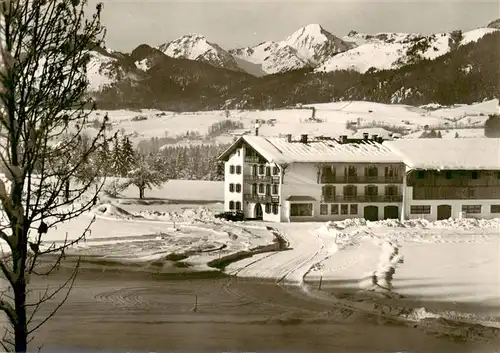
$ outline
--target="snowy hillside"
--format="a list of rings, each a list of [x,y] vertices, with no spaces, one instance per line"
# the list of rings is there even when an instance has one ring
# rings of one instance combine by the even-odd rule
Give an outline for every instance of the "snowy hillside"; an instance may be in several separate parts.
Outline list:
[[[268,74],[272,74],[294,70],[306,67],[308,67],[308,62],[299,57],[296,51],[291,47],[282,43],[270,42],[264,42],[254,47],[231,50],[230,53],[239,59],[261,66],[262,71]]]
[[[240,71],[241,70],[233,57],[226,51],[216,44],[208,42],[204,36],[196,34],[189,34],[191,35],[186,35],[170,42],[164,43],[157,48],[166,55],[175,58],[182,58],[206,62],[216,67],[220,67],[236,71]]]
[[[90,53],[90,60],[87,66],[87,76],[89,83],[89,91],[92,92],[100,91],[105,88],[125,79],[133,79],[135,76],[131,73],[127,72],[123,66],[119,65],[119,59],[115,57],[113,51],[107,50],[102,52],[92,51]]]
[[[357,46],[332,57],[315,70],[319,72],[327,72],[339,70],[352,70],[364,73],[370,69],[381,70],[397,69],[405,65],[410,64],[422,59],[434,59],[446,54],[458,46],[465,45],[476,41],[489,33],[497,31],[493,28],[481,28],[467,32],[461,33],[457,32],[433,34],[428,36],[412,33],[379,33],[375,35],[362,34],[355,32],[351,32],[342,39]]]
[[[284,41],[276,42],[263,42],[256,46],[231,50],[230,53],[236,57],[253,63],[262,65],[263,71],[270,74],[308,67],[315,67],[337,53],[350,49],[352,45],[347,43],[336,37],[327,31],[318,24],[310,24],[296,31]]]
[[[123,131],[131,136],[135,143],[155,137],[169,137],[174,140],[169,144],[218,143],[231,143],[236,135],[252,134],[257,119],[261,122],[259,134],[263,136],[277,136],[290,133],[295,136],[306,133],[312,136],[337,136],[344,134],[351,136],[358,136],[364,132],[385,136],[395,132],[406,138],[419,138],[425,128],[441,131],[443,138],[454,138],[458,132],[459,137],[477,137],[484,136],[482,125],[491,113],[499,113],[498,100],[493,100],[471,105],[461,105],[431,110],[425,107],[421,108],[398,104],[386,104],[358,101],[314,104],[316,121],[311,119],[311,110],[302,108],[269,110],[243,110],[188,112],[181,113],[152,110],[133,111],[123,110],[110,111],[109,116],[113,131]],[[242,127],[208,138],[207,134],[211,126],[229,119]],[[198,138],[186,137],[187,131],[199,134]],[[92,113],[95,118],[102,117],[105,112],[97,111]],[[89,129],[89,134],[94,130]]]

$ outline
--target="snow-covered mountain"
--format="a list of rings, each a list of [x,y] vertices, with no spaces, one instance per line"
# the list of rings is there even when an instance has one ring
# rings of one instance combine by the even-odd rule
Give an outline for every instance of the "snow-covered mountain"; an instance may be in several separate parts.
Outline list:
[[[155,58],[161,53],[170,57],[205,62],[215,67],[250,73],[255,76],[279,73],[305,68],[311,68],[318,72],[328,72],[340,70],[353,70],[363,73],[369,70],[383,70],[394,69],[426,59],[434,59],[473,41],[476,41],[486,34],[499,30],[493,26],[481,28],[466,32],[457,31],[427,35],[412,33],[388,33],[364,34],[353,31],[341,38],[330,33],[318,24],[310,24],[299,29],[282,41],[265,41],[255,46],[226,50],[217,44],[208,41],[204,36],[197,34],[186,35],[156,47],[158,53],[152,54]],[[158,61],[150,56],[144,56],[134,64],[140,70],[147,71]]]
[[[183,91],[188,84],[206,84],[210,82],[219,82],[221,91],[227,90],[228,85],[235,85],[248,80],[239,90],[253,84],[249,75],[260,76],[311,67],[316,72],[330,72],[338,70],[351,70],[363,73],[369,71],[396,69],[426,59],[433,60],[469,43],[476,42],[487,34],[500,31],[493,26],[480,28],[466,32],[457,31],[427,35],[411,33],[388,33],[364,34],[353,31],[341,38],[334,36],[318,24],[310,24],[296,31],[283,41],[266,41],[252,47],[228,50],[208,41],[201,35],[187,35],[154,48],[146,44],[142,44],[129,54],[120,53],[109,49],[99,48],[93,51],[88,66],[89,91],[98,92],[117,83],[125,82],[124,88],[139,82],[161,86],[167,82],[181,82],[177,94]],[[464,64],[464,70],[471,70],[470,64]]]
[[[486,26],[489,28],[493,28],[500,29],[500,18],[497,19],[491,22]]]
[[[345,42],[339,38],[331,34],[318,24],[311,24],[297,30],[293,34],[283,41],[279,42],[274,42],[270,41],[261,43],[253,47],[235,49],[228,51],[234,56],[252,63],[261,65],[263,71],[269,74],[289,71],[306,67],[315,67],[321,64],[336,54],[347,50],[353,47],[353,45]]]
[[[242,70],[237,63],[234,57],[218,45],[210,42],[203,36],[198,34],[189,34],[172,41],[162,44],[157,48],[164,54],[173,58],[181,58],[206,62],[214,66],[236,71],[240,71]]]
[[[466,32],[457,31],[446,33],[432,34],[427,36],[413,33],[380,33],[373,35],[359,33],[352,31],[342,39],[346,42],[352,43],[354,47],[330,58],[317,68],[316,72],[329,72],[339,70],[353,70],[363,73],[369,70],[383,70],[396,69],[423,59],[434,59],[446,54],[462,45],[477,41],[485,35],[498,30],[494,28],[479,28],[474,30]]]
[[[87,76],[89,83],[89,92],[97,92],[101,91],[107,87],[111,87],[118,82],[127,80],[132,81],[136,80],[139,78],[134,68],[130,68],[122,62],[125,55],[110,49],[99,48],[90,52],[90,59],[87,65]]]

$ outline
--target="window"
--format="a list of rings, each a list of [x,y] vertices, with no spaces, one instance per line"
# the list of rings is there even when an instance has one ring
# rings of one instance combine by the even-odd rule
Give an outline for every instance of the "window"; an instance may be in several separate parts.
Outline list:
[[[229,204],[229,208],[230,210],[234,210],[235,206],[235,205],[234,201],[230,201]]]
[[[478,179],[478,172],[476,171],[472,171],[472,179]]]
[[[258,171],[257,167],[258,169],[257,165],[252,165],[252,175],[258,175]]]
[[[320,215],[328,215],[328,204],[320,204]]]
[[[357,170],[355,166],[349,166],[345,168],[345,176],[350,177],[356,177],[357,175]]]
[[[500,179],[500,172],[497,172],[497,179]]]
[[[272,204],[272,211],[274,215],[277,215],[279,213],[279,209],[278,204]],[[312,205],[311,206],[312,208]]]
[[[389,167],[385,167],[385,177],[397,177],[399,174],[399,170],[395,167],[390,166],[392,167],[387,166]]]
[[[353,185],[345,185],[344,188],[343,193],[344,191],[344,197],[347,198],[351,198],[356,196],[357,194],[357,187]]]
[[[264,165],[259,165],[259,173],[260,175],[264,175],[265,168]]]
[[[324,166],[322,169],[321,178],[321,182],[324,183],[331,183],[335,182],[335,173],[336,171],[333,166]]]
[[[264,192],[264,184],[259,184],[259,193],[263,194]]]
[[[378,168],[376,166],[372,166],[370,167],[366,167],[365,170],[365,176],[367,176],[369,178],[374,178],[378,176]]]
[[[336,194],[335,186],[330,185],[326,185],[322,187],[322,195],[324,199],[324,200],[333,201],[335,198],[335,192]]]
[[[290,216],[301,216],[299,217],[308,216],[312,216],[312,211],[313,207],[312,203],[292,203],[290,209]]]
[[[273,175],[279,175],[279,168],[275,166],[274,168],[273,166]]]
[[[500,213],[500,205],[491,205],[490,208],[490,213]]]
[[[240,201],[236,201],[235,205],[236,203],[236,210],[239,211],[241,210],[241,203]]]
[[[265,187],[265,194],[267,195],[271,195],[271,186],[270,184],[266,184]]]
[[[341,214],[343,215],[347,215],[348,213],[348,206],[350,206],[346,204],[342,204],[340,208],[341,210]]]
[[[234,174],[235,172],[235,167],[234,165],[230,165],[229,168],[229,172],[230,174]]]
[[[237,175],[241,174],[242,170],[242,168],[239,164],[235,169],[236,169],[236,174],[239,174]]]
[[[355,166],[348,166],[346,170],[346,175],[350,177],[354,177],[357,176],[357,170]]]
[[[265,206],[265,210],[266,214],[270,214],[271,212],[271,205],[270,203],[266,203]]]
[[[423,171],[418,171],[417,174],[417,179],[424,179],[425,177],[425,172]]]
[[[339,205],[337,204],[332,204],[331,207],[331,215],[338,215],[339,213]]]
[[[240,193],[242,188],[241,184],[236,184],[235,187],[236,192],[239,193]]]
[[[374,196],[378,195],[378,187],[374,185],[367,185],[365,188],[365,194],[368,196]]]
[[[272,187],[272,193],[273,195],[277,195],[279,192],[279,186],[277,184],[273,184]]]
[[[235,185],[232,183],[230,183],[229,186],[229,190],[230,192],[234,192],[235,189]]]
[[[255,195],[257,194],[257,189],[258,191],[257,184],[252,184],[252,194]]]
[[[265,169],[265,175],[267,176],[271,176],[271,168],[268,166],[266,166]]]
[[[410,207],[410,214],[430,214],[431,212],[431,206],[429,205],[413,205],[411,206]]]
[[[471,214],[477,214],[481,213],[482,207],[481,205],[462,205],[462,212],[468,213]]]
[[[357,215],[358,213],[358,205],[356,204],[351,204],[350,207],[350,214],[353,215]]]
[[[445,174],[445,178],[448,179],[452,179],[452,172],[450,171],[446,171]]]
[[[395,185],[389,185],[385,187],[385,195],[390,196],[394,196],[398,194],[398,187]]]

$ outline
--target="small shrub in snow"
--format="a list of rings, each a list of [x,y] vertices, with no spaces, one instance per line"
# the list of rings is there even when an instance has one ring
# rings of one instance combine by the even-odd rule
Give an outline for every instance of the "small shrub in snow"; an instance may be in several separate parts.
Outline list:
[[[110,196],[115,198],[119,196],[119,195],[126,187],[123,181],[121,181],[118,179],[114,179],[105,187],[104,192],[108,194]]]

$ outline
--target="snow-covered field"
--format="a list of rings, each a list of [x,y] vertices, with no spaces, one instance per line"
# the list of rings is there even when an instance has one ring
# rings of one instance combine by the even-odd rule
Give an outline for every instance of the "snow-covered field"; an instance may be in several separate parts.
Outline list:
[[[103,195],[101,202],[91,212],[51,230],[44,239],[47,245],[61,242],[67,234],[69,239],[77,238],[93,218],[92,233],[69,252],[88,258],[123,264],[132,263],[167,272],[216,270],[206,264],[233,254],[261,247],[272,246],[275,242],[274,232],[282,235],[289,244],[289,249],[258,254],[233,262],[229,261],[223,272],[242,277],[256,277],[275,281],[280,284],[299,285],[311,295],[324,297],[329,292],[364,310],[373,310],[365,303],[357,303],[359,297],[368,296],[372,299],[388,301],[388,308],[395,306],[414,308],[405,318],[420,319],[437,315],[455,320],[481,323],[489,326],[500,327],[500,219],[490,220],[465,219],[433,222],[422,220],[368,222],[358,219],[329,223],[308,223],[276,224],[252,221],[235,223],[215,219],[214,214],[222,209],[222,204],[213,200],[222,199],[222,190],[219,182],[203,182],[203,194],[190,181],[170,181],[171,186],[152,194],[156,197],[142,201],[135,199],[133,190],[127,190],[119,198],[111,199]],[[182,196],[186,203],[170,202],[167,198],[179,200]],[[317,292],[320,280],[322,292]]]
[[[173,137],[185,135],[187,131],[197,131],[203,136],[207,134],[209,127],[213,124],[228,119],[243,124],[243,128],[219,136],[208,142],[231,143],[234,136],[245,133],[251,133],[257,119],[267,121],[260,126],[259,133],[264,136],[273,136],[290,133],[296,136],[305,133],[313,135],[337,136],[343,134],[351,135],[354,131],[346,129],[346,122],[360,122],[362,126],[373,124],[387,125],[406,129],[410,137],[418,137],[427,125],[431,127],[439,127],[444,137],[455,137],[455,131],[462,137],[472,137],[483,136],[483,129],[455,130],[457,126],[484,123],[489,114],[499,113],[498,99],[471,105],[458,105],[451,107],[441,107],[437,105],[428,105],[424,107],[416,107],[395,104],[391,105],[361,101],[314,104],[298,108],[258,111],[230,110],[228,118],[225,111],[187,112],[180,113],[151,110],[132,111],[118,110],[108,112],[113,131],[123,131],[128,134],[132,134],[133,140],[136,142],[154,137]],[[316,122],[310,122],[311,110],[302,108],[313,106],[316,110]],[[95,111],[91,119],[103,117],[106,111]],[[181,139],[178,143],[187,143]],[[448,129],[449,133],[444,134]]]

